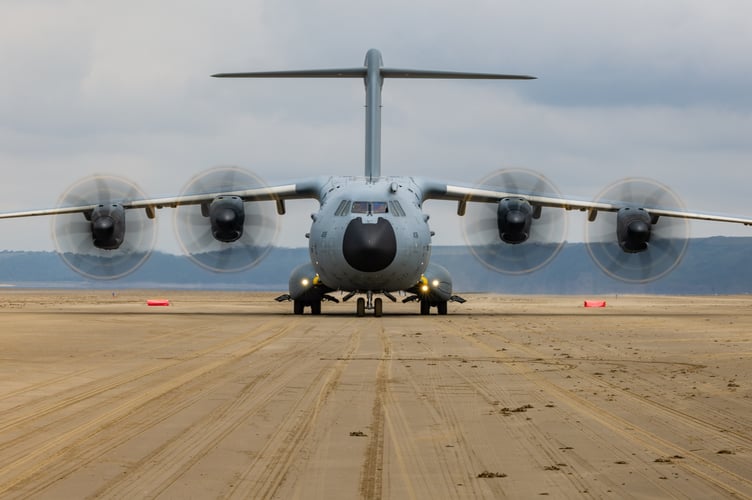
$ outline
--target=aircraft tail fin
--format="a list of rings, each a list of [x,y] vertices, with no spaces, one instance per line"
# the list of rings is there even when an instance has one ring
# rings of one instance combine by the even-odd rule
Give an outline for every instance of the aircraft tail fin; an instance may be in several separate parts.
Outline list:
[[[219,78],[364,78],[366,90],[366,126],[365,149],[365,176],[371,180],[380,177],[381,123],[381,90],[384,78],[423,79],[485,79],[530,80],[536,77],[521,75],[425,70],[411,69],[384,68],[380,51],[371,48],[366,55],[364,66],[355,68],[268,71],[260,72],[220,73],[211,76]]]

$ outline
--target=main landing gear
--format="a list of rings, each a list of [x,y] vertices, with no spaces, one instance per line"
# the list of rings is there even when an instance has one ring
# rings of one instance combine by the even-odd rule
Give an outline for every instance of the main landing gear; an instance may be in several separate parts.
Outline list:
[[[279,302],[292,301],[293,303],[293,313],[296,315],[303,315],[306,307],[310,307],[310,313],[313,315],[320,315],[322,311],[322,302],[327,301],[339,303],[339,300],[327,294],[323,294],[309,295],[306,297],[295,299],[294,300],[290,294],[284,294],[274,299]]]
[[[448,301],[441,301],[434,304],[432,304],[436,306],[438,315],[446,315],[448,312]],[[424,299],[425,300],[420,300],[420,315],[429,315],[431,306],[432,305],[429,301]]]
[[[321,315],[321,301],[313,301],[307,304],[301,300],[293,300],[293,310],[294,314],[299,315],[304,314],[304,310],[306,305],[310,306],[312,316],[313,315]]]
[[[454,295],[450,296],[448,300],[444,301],[431,301],[429,296],[412,295],[404,299],[403,303],[419,301],[420,311],[420,315],[430,315],[431,307],[436,307],[438,315],[446,315],[448,312],[448,303],[451,302],[463,303],[467,301],[460,296]]]

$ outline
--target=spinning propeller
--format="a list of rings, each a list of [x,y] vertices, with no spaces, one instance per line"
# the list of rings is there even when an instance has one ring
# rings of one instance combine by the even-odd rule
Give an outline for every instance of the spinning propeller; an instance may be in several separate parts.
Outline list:
[[[109,176],[95,176],[81,180],[69,188],[59,200],[59,207],[71,207],[92,206],[91,210],[82,213],[58,214],[52,220],[53,237],[57,251],[67,265],[79,274],[92,279],[116,279],[131,273],[143,264],[149,256],[156,240],[156,222],[148,218],[145,210],[125,210],[122,203],[147,198],[135,184],[122,178]]]
[[[587,249],[596,264],[611,277],[627,282],[642,283],[653,281],[666,275],[678,265],[686,251],[689,235],[689,224],[687,219],[672,217],[656,217],[650,214],[649,209],[684,210],[682,202],[668,187],[648,179],[626,179],[606,187],[595,201],[628,205],[617,212],[598,212],[593,222],[587,223],[586,230]]]
[[[179,205],[175,211],[176,233],[181,246],[190,259],[202,267],[215,272],[233,272],[245,270],[257,264],[269,251],[276,237],[278,220],[273,202],[265,201],[246,203],[239,197],[232,194],[244,190],[266,187],[264,183],[252,173],[236,167],[217,167],[193,178],[184,189],[181,196],[204,194],[216,194],[211,202],[201,204]]]
[[[543,195],[551,197],[560,197],[559,192],[549,180],[541,175],[531,171],[516,169],[496,171],[482,180],[479,187],[510,193],[510,197],[505,197],[497,203],[473,203],[472,197],[468,198],[467,213],[462,222],[464,237],[473,254],[487,267],[506,274],[522,274],[538,270],[547,264],[556,256],[563,246],[567,228],[563,210],[556,208],[547,208],[533,205],[524,199],[524,195]]]

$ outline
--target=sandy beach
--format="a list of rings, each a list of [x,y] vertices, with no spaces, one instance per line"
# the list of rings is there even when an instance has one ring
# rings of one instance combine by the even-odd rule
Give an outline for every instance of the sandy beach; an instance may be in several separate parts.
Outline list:
[[[466,295],[467,304],[451,305],[448,316],[419,316],[417,305],[385,302],[383,318],[356,318],[354,303],[324,305],[323,316],[294,316],[291,305],[273,302],[274,293],[158,291],[48,291],[1,288],[0,301],[0,493],[3,498],[291,498],[316,499],[529,498],[751,498],[752,489],[752,297],[532,296]],[[584,299],[607,300],[604,309],[583,308]],[[170,299],[168,307],[148,307],[149,299]]]

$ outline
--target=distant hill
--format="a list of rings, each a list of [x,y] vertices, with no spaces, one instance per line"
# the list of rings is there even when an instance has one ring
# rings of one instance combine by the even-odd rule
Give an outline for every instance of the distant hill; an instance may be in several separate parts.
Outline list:
[[[663,279],[644,285],[626,284],[606,276],[591,260],[583,244],[568,244],[551,264],[539,271],[521,276],[511,276],[490,271],[477,261],[466,247],[444,246],[433,247],[432,261],[444,266],[452,273],[455,290],[520,294],[591,294],[595,293],[674,294],[739,294],[752,293],[752,238],[713,237],[691,240],[683,261],[673,272]],[[85,279],[69,269],[54,252],[40,252],[0,251],[0,284],[25,287],[80,288],[150,288],[286,290],[289,274],[292,268],[308,260],[308,250],[304,248],[275,248],[256,268],[238,273],[213,273],[197,266],[185,257],[156,252],[139,270],[124,278],[112,281],[97,281]]]

